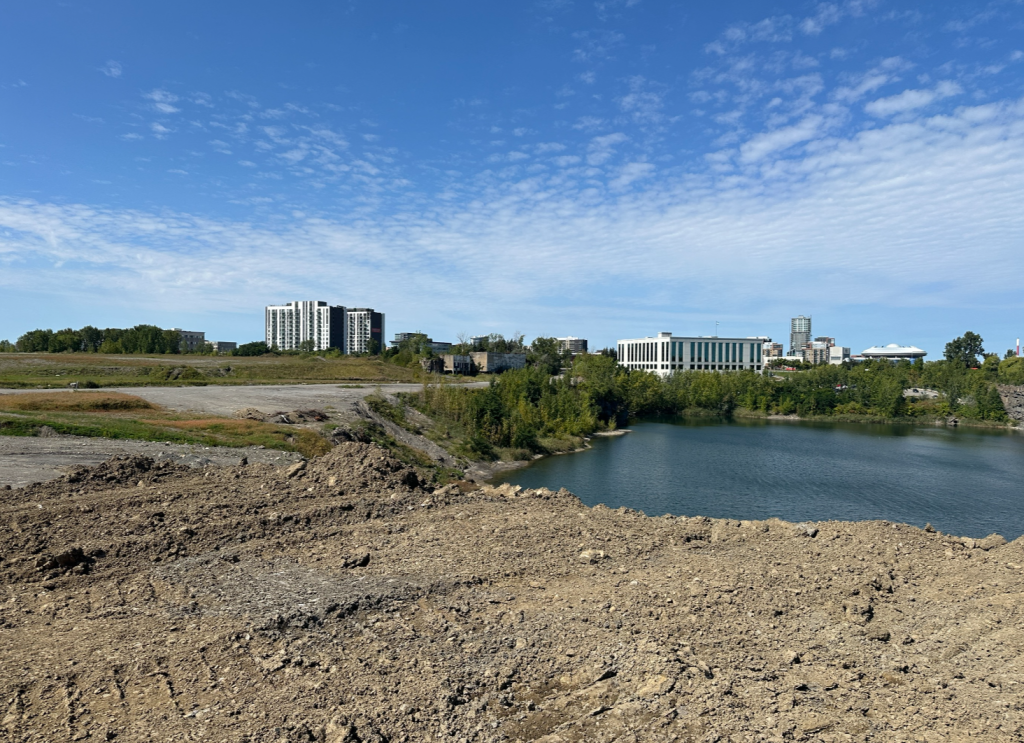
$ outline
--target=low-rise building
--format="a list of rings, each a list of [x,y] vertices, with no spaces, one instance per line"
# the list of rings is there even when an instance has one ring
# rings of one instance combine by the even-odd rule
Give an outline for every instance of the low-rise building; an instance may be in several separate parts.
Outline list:
[[[784,355],[784,346],[780,343],[767,342],[763,344],[763,357],[767,359],[776,358],[782,358]]]
[[[471,352],[470,356],[475,370],[482,373],[499,373],[510,370],[524,368],[526,363],[526,353]]]
[[[220,354],[227,353],[236,349],[238,344],[235,342],[219,341],[211,342],[214,352]]]
[[[471,374],[473,370],[473,360],[469,355],[451,354],[445,354],[443,357],[443,369],[444,373],[467,375]]]
[[[627,368],[653,371],[664,377],[676,371],[693,370],[737,371],[744,370],[763,371],[763,341],[762,337],[746,338],[698,337],[677,337],[668,332],[661,332],[655,337],[619,340],[617,344],[617,357],[619,365]]]
[[[556,338],[560,351],[568,351],[574,355],[588,352],[588,340],[571,336],[562,338]]]
[[[394,339],[391,344],[394,347],[406,342],[410,341],[417,337],[423,337],[425,345],[435,354],[444,354],[450,352],[453,344],[449,342],[439,342],[435,341],[421,333],[413,333],[403,332],[401,333],[396,333]]]
[[[802,356],[805,362],[817,365],[827,363],[830,357],[830,347],[825,341],[811,341],[805,345]]]
[[[197,350],[201,350],[205,343],[205,332],[195,331],[186,331],[179,328],[171,328],[170,330],[179,333],[180,339],[180,348],[181,352],[193,352]]]
[[[828,360],[830,365],[839,365],[850,360],[850,355],[851,351],[850,347],[843,347],[832,345],[829,350],[829,356]]]

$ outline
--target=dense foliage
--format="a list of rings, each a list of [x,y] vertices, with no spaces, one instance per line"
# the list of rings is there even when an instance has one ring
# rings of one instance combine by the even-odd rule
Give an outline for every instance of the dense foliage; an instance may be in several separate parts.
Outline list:
[[[252,356],[261,356],[269,352],[267,344],[263,341],[258,341],[239,345],[231,353],[230,355],[247,357]]]
[[[115,328],[99,329],[92,326],[86,326],[78,330],[68,328],[56,331],[39,329],[28,332],[17,339],[14,350],[21,352],[48,353],[78,352],[97,353],[181,353],[181,337],[179,331],[162,329],[151,325],[138,325],[132,328],[124,329]]]
[[[826,416],[853,419],[904,419],[953,415],[974,420],[1003,421],[1007,419],[995,382],[1024,379],[1024,363],[1016,357],[985,367],[971,370],[958,361],[922,363],[877,361],[839,366],[823,365],[783,376],[741,372],[682,371],[663,378],[652,372],[623,369],[608,355],[580,355],[573,364],[571,374],[553,377],[541,366],[506,372],[481,391],[445,384],[426,385],[413,403],[433,418],[459,430],[468,448],[484,456],[501,447],[543,452],[543,439],[585,435],[601,428],[622,425],[632,419],[654,416],[709,415],[728,417],[742,410],[748,414],[794,414],[804,417]],[[912,388],[937,390],[939,398],[905,396],[904,391]]]

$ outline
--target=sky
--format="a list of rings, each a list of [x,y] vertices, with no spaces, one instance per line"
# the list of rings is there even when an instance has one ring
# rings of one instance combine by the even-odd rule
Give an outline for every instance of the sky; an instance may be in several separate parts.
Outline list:
[[[1001,355],[1024,331],[1024,2],[909,2],[869,0],[698,3],[638,0],[234,2],[37,1],[9,6],[0,29],[0,339],[41,327],[123,327],[143,323],[205,331],[209,340],[262,340],[264,305],[311,298],[386,312],[386,332],[423,331],[438,341],[488,333],[586,337],[594,349],[668,330],[678,335],[769,336],[787,344],[791,316],[812,315],[814,335],[829,335],[856,353],[874,344],[914,344],[940,358],[944,343],[970,329]]]

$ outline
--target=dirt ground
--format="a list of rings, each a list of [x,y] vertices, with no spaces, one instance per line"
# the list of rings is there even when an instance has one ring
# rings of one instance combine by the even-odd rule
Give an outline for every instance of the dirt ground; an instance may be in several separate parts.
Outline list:
[[[171,410],[199,412],[231,418],[239,409],[256,408],[265,413],[311,408],[344,411],[378,389],[387,393],[419,391],[423,386],[418,384],[386,384],[376,385],[368,383],[360,385],[318,384],[203,386],[103,388],[108,391],[134,395]],[[3,390],[0,394],[14,394],[37,393],[35,389],[20,390]]]
[[[0,740],[179,741],[543,741],[547,743],[666,741],[1020,741],[1024,736],[1022,577],[1024,541],[969,540],[886,522],[797,524],[648,516],[624,509],[587,508],[568,492],[454,484],[429,492],[410,471],[374,445],[348,442],[321,458],[283,468],[260,463],[198,470],[139,457],[118,459],[45,483],[0,493]]]
[[[297,453],[267,449],[249,448],[211,447],[154,442],[54,435],[40,437],[0,436],[0,486],[22,487],[31,483],[49,480],[63,476],[70,468],[97,465],[113,456],[122,455],[140,455],[152,457],[158,461],[169,460],[195,467],[201,467],[210,464],[226,465],[235,464],[244,456],[250,461],[278,464],[290,464],[303,458]]]

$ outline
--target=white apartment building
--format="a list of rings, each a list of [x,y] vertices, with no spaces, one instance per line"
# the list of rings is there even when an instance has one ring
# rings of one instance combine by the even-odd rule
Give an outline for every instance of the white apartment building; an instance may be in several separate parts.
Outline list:
[[[265,340],[268,347],[283,350],[297,350],[303,341],[313,341],[313,350],[321,351],[334,347],[346,352],[346,335],[345,308],[341,306],[329,306],[325,301],[294,301],[286,304],[267,306],[265,310]]]
[[[370,340],[376,340],[376,352],[379,353],[384,347],[384,314],[377,312],[370,308],[350,308],[345,311],[346,317],[346,329],[348,345],[345,353],[364,353],[370,351]]]
[[[347,354],[368,352],[370,340],[377,340],[377,351],[383,349],[384,315],[369,308],[347,308],[343,306],[331,306],[325,301],[295,301],[281,305],[273,305],[265,307],[265,340],[268,347],[283,350],[297,350],[304,341],[312,341],[313,351],[323,351],[334,347]]]
[[[618,364],[626,368],[653,371],[665,377],[676,371],[693,370],[737,371],[742,370],[753,370],[760,373],[763,367],[762,359],[763,337],[732,338],[716,337],[677,337],[668,332],[661,332],[655,337],[621,340],[617,342]]]

